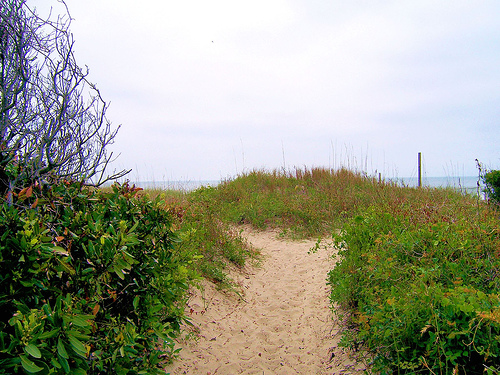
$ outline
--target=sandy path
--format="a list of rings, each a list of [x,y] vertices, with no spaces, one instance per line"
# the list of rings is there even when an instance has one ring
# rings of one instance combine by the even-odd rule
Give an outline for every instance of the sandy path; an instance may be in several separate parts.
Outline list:
[[[328,289],[326,282],[327,272],[333,267],[332,252],[321,248],[316,254],[308,254],[308,250],[314,245],[314,241],[285,241],[277,239],[275,231],[257,232],[245,228],[244,235],[253,246],[260,249],[265,257],[261,267],[252,269],[245,273],[233,274],[244,292],[243,300],[232,293],[222,293],[207,283],[202,297],[200,292],[194,291],[187,308],[195,328],[192,334],[197,339],[181,341],[182,350],[179,358],[165,370],[172,374],[201,374],[205,375],[224,374],[345,374],[354,373],[362,366],[355,366],[347,354],[337,347],[337,330],[329,308]]]

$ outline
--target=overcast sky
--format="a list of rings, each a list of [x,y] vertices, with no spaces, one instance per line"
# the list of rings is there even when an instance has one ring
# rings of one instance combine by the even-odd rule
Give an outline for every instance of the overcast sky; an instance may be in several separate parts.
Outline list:
[[[415,176],[417,172],[417,154],[422,151],[425,176],[476,175],[475,158],[492,168],[500,168],[500,0],[460,1],[400,0],[396,1],[274,0],[140,0],[67,0],[73,20],[72,29],[76,42],[76,53],[79,64],[89,66],[92,79],[110,104],[108,118],[121,128],[112,150],[121,156],[115,164],[118,168],[133,168],[130,180],[216,180],[233,176],[248,170],[321,166],[337,168],[342,165],[389,177]]]

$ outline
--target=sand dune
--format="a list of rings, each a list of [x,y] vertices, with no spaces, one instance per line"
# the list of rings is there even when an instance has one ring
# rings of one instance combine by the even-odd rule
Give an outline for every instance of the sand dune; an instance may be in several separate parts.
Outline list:
[[[233,274],[243,291],[242,298],[232,293],[218,291],[209,283],[204,283],[204,293],[194,290],[188,305],[188,312],[193,324],[189,340],[180,340],[182,350],[179,358],[165,369],[172,374],[266,374],[347,374],[362,371],[362,365],[356,366],[348,353],[337,347],[338,339],[338,327],[333,319],[328,300],[329,289],[326,283],[327,272],[332,268],[334,262],[331,251],[323,249],[314,254],[308,254],[308,250],[314,245],[314,241],[286,241],[278,239],[275,231],[258,232],[245,228],[243,234],[254,247],[261,249],[265,258],[260,267]]]

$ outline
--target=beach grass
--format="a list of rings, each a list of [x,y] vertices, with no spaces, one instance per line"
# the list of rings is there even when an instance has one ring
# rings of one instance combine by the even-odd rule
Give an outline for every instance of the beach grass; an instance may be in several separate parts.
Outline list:
[[[373,205],[387,206],[387,210],[404,203],[433,205],[450,214],[458,210],[469,209],[477,205],[477,200],[471,195],[462,194],[450,188],[429,188],[404,187],[392,181],[386,182],[370,176],[344,169],[334,170],[318,168],[308,169],[303,168],[285,172],[281,170],[270,171],[256,170],[223,182],[215,188],[203,189],[193,192],[191,196],[196,200],[197,195],[204,195],[208,197],[211,204],[223,221],[235,224],[249,224],[258,229],[274,228],[279,229],[283,235],[302,238],[332,234],[349,219]]]

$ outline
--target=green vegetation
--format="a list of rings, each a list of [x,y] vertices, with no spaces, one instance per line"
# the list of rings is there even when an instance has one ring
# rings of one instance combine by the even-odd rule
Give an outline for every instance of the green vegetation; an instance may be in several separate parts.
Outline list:
[[[216,188],[209,188],[192,193],[195,200],[201,193],[210,204],[212,211],[217,213],[221,220],[235,224],[250,224],[257,228],[264,229],[270,227],[281,229],[283,235],[295,237],[309,237],[333,232],[341,226],[352,212],[356,212],[376,200],[387,185],[377,185],[374,180],[344,169],[333,171],[322,169],[298,169],[293,172],[287,173],[279,171],[268,172],[264,171],[255,171],[222,183]],[[406,189],[399,189],[400,194],[406,194]]]
[[[249,259],[255,264],[259,261],[259,254],[244,241],[235,225],[225,219],[215,199],[218,188],[202,187],[189,193],[174,190],[164,191],[155,189],[145,190],[142,194],[162,202],[162,206],[170,215],[173,221],[173,226],[180,241],[177,246],[181,251],[196,254],[197,260],[190,265],[192,269],[203,277],[212,281],[222,288],[235,288],[228,274],[230,267],[242,268]]]
[[[500,206],[500,170],[493,170],[486,173],[485,174],[483,179],[486,186],[485,190],[489,199]]]
[[[393,200],[370,206],[362,214],[353,218],[344,226],[341,234],[335,237],[335,243],[340,249],[340,261],[328,276],[332,289],[332,300],[348,311],[348,321],[355,329],[344,333],[343,344],[353,348],[363,345],[373,354],[375,372],[385,374],[433,373],[438,374],[480,374],[486,369],[500,371],[500,281],[498,271],[500,267],[500,236],[498,214],[481,205],[478,210],[471,197],[450,196],[447,200]]]
[[[0,373],[10,374],[22,372],[39,374],[86,373],[154,373],[161,358],[174,354],[173,341],[183,320],[183,301],[188,284],[195,276],[186,265],[193,261],[193,254],[182,252],[174,247],[177,239],[171,228],[170,215],[155,201],[135,197],[137,190],[126,185],[116,185],[106,194],[78,183],[63,182],[49,187],[31,186],[21,191],[16,197],[21,206],[2,203],[0,218],[0,276],[0,323],[2,327],[0,335]]]

